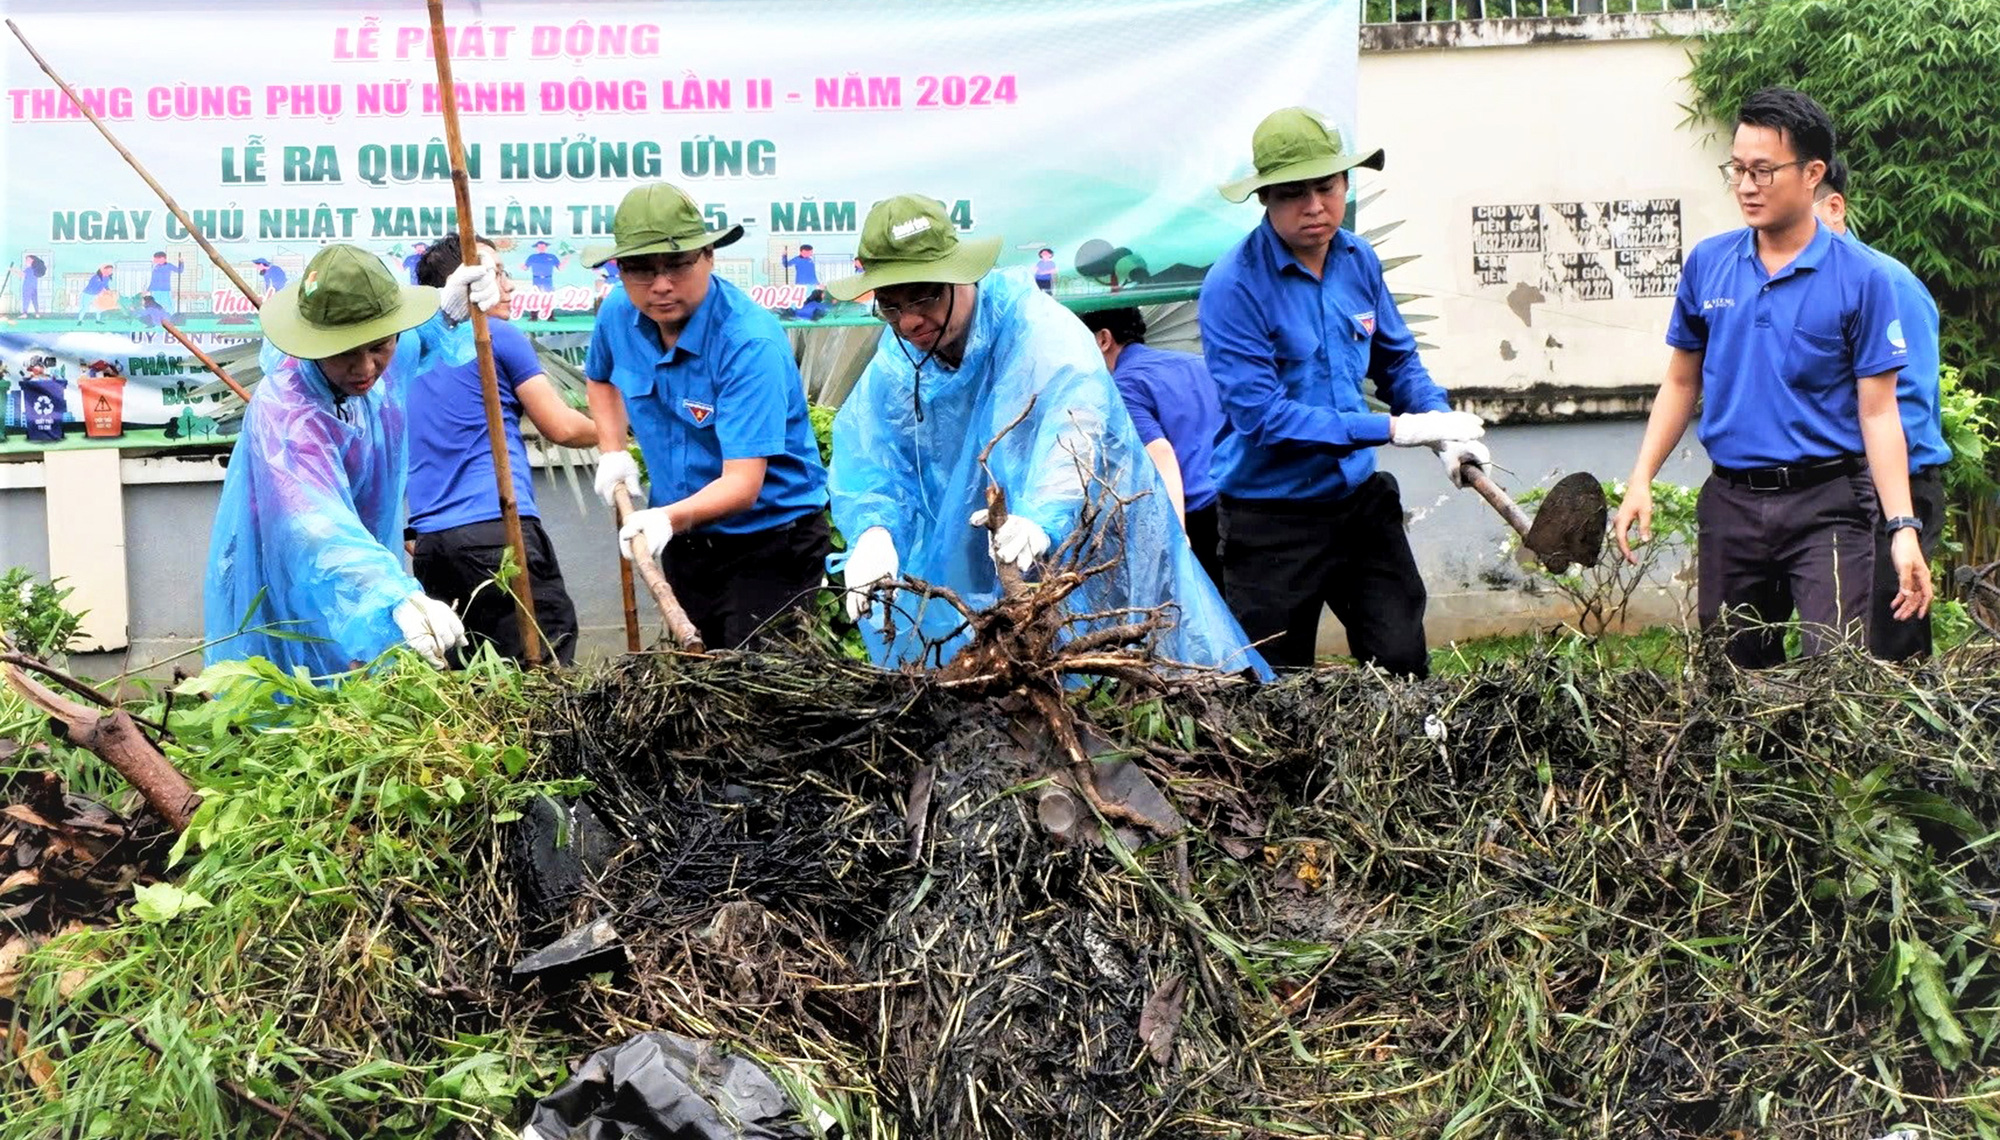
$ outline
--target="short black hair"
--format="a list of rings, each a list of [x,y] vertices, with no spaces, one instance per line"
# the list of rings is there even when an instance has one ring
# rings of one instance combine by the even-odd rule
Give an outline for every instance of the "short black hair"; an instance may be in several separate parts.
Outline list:
[[[168,255],[163,251],[155,251],[152,256],[160,258],[164,258]]]
[[[1109,331],[1118,345],[1145,344],[1147,326],[1138,307],[1128,306],[1095,310],[1079,314],[1084,323],[1092,332]]]
[[[811,243],[803,243],[798,247],[801,252],[816,249]]]
[[[458,235],[452,234],[440,238],[425,251],[415,268],[415,276],[418,284],[433,287],[442,287],[451,273],[465,263],[460,252],[461,247]],[[490,240],[482,237],[477,239],[481,246],[491,246]]]
[[[1795,89],[1774,86],[1761,89],[1745,99],[1739,110],[1737,124],[1765,127],[1779,131],[1800,161],[1818,160],[1831,165],[1836,151],[1836,131],[1830,115],[1817,101]]]
[[[1850,172],[1848,164],[1844,158],[1836,157],[1828,164],[1826,173],[1822,181],[1816,189],[1815,200],[1821,200],[1836,193],[1846,197]]]
[[[1053,256],[1054,250],[1048,247],[1042,247],[1038,252],[1039,255]]]

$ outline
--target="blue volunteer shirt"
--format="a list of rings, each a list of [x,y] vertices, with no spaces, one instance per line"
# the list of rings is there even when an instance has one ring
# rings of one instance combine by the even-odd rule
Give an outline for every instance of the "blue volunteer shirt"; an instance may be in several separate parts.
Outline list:
[[[420,253],[413,253],[405,257],[402,264],[408,275],[410,284],[415,285],[420,284],[417,275],[417,269],[424,255]]]
[[[409,456],[408,499],[410,528],[428,534],[500,518],[477,358],[460,365],[438,364],[412,378],[405,401]],[[511,477],[520,516],[538,518],[529,464],[519,426],[522,405],[517,392],[521,384],[544,373],[529,337],[507,321],[488,320],[499,386]]]
[[[1136,342],[1121,348],[1112,375],[1143,444],[1167,440],[1181,469],[1186,510],[1192,512],[1210,505],[1217,497],[1216,482],[1211,468],[1215,438],[1223,423],[1216,386],[1201,357],[1187,353],[1156,349]]]
[[[548,288],[552,286],[554,274],[561,264],[561,259],[555,255],[544,251],[534,253],[525,259],[525,267],[530,271],[532,282],[539,287]]]
[[[1201,295],[1200,326],[1208,368],[1218,386],[1224,425],[1215,447],[1215,473],[1220,494],[1245,499],[1328,500],[1342,498],[1376,471],[1373,448],[1390,440],[1389,416],[1368,410],[1362,382],[1371,377],[1395,414],[1450,410],[1447,395],[1430,377],[1384,280],[1380,260],[1368,244],[1344,229],[1336,232],[1320,279],[1305,270],[1266,219],[1208,270]]]
[[[794,271],[794,283],[801,285],[819,285],[816,262],[812,256],[802,255],[795,256],[783,256],[783,264]]]
[[[170,293],[173,288],[173,276],[181,272],[182,268],[178,265],[170,262],[151,264],[148,292],[157,293]]]
[[[1876,255],[1858,243],[1841,241],[1821,224],[1810,244],[1776,275],[1767,274],[1757,252],[1754,231],[1748,228],[1703,239],[1686,257],[1666,340],[1674,348],[1704,352],[1699,438],[1714,464],[1737,469],[1795,465],[1864,454],[1858,407],[1857,379],[1900,370],[1909,357],[1889,274]]]
[[[1904,428],[1912,472],[1948,463],[1953,455],[1943,436],[1940,405],[1940,312],[1928,288],[1899,260],[1857,241],[1877,257],[1889,273],[1896,298],[1896,307],[1908,348],[1907,361],[1898,376],[1897,390],[1899,411]]]
[[[275,291],[283,289],[287,282],[288,278],[285,272],[274,264],[263,268],[262,272],[265,284],[268,290]]]
[[[705,530],[728,534],[752,533],[784,525],[827,507],[826,476],[808,418],[803,383],[786,337],[776,318],[718,275],[671,351],[664,350],[656,322],[639,312],[621,289],[608,294],[596,318],[585,369],[590,380],[616,385],[644,455],[651,482],[649,504],[657,508],[685,498],[720,476],[724,460],[763,458],[769,463],[759,499],[747,510],[703,525]]]

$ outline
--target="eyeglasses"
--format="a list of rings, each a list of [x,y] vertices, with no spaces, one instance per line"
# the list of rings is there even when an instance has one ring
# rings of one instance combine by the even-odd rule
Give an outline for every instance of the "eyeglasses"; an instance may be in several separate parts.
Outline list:
[[[1803,166],[1813,160],[1798,160],[1765,167],[1745,167],[1733,162],[1721,164],[1718,168],[1728,186],[1734,187],[1747,175],[1755,186],[1764,187],[1772,185],[1778,171],[1793,166]]]
[[[932,291],[924,294],[913,296],[901,304],[887,304],[877,301],[873,307],[874,315],[886,324],[896,324],[905,313],[915,313],[933,308],[946,297],[947,289],[940,287]]]
[[[655,260],[643,260],[621,261],[619,267],[621,279],[640,285],[648,285],[662,275],[674,281],[683,281],[702,260],[701,254],[693,257],[675,261]]]

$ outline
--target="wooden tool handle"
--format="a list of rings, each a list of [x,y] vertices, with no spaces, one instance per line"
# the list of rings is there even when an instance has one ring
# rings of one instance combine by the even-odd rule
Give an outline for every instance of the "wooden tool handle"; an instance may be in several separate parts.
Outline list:
[[[689,652],[705,652],[705,646],[698,631],[678,601],[643,536],[634,536],[629,543],[631,561],[661,610],[665,627],[673,641]],[[628,490],[621,483],[613,490],[620,527],[634,511]]]
[[[1525,539],[1529,533],[1532,524],[1529,519],[1513,500],[1488,478],[1481,466],[1474,463],[1466,463],[1460,468],[1461,480],[1474,489]]]

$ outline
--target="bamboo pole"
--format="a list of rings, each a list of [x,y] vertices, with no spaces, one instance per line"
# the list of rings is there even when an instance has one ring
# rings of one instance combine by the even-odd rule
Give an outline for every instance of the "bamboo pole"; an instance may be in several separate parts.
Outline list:
[[[684,649],[698,653],[706,651],[700,634],[678,601],[643,536],[635,536],[630,542],[630,564],[635,566],[661,611],[664,624],[671,638]],[[621,527],[633,510],[628,490],[621,484],[614,489],[617,514]]]
[[[171,322],[163,319],[160,323],[162,329],[175,339],[205,367],[228,386],[230,390],[247,404],[251,398],[251,393],[238,382],[212,358],[201,349],[184,333]]]
[[[48,75],[113,148],[158,196],[187,232],[225,275],[242,293],[254,308],[261,308],[261,298],[223,257],[192,222],[189,216],[145,168],[118,140],[87,104],[50,66],[26,39],[13,20],[8,19],[5,26],[21,43],[43,72]]]
[[[476,303],[470,307],[494,472],[503,526],[518,570],[510,582],[517,604],[516,618],[528,666],[539,666],[541,653],[523,532],[511,477],[510,462],[503,423],[496,370],[487,315]],[[461,247],[466,265],[477,264],[481,256],[471,206],[469,181],[451,71],[442,0],[427,0],[442,112],[458,216]]]
[[[621,557],[619,563],[627,648],[629,653],[638,653],[643,648],[638,616],[634,578],[631,559]],[[622,522],[615,507],[613,513],[614,532],[622,530]]]

